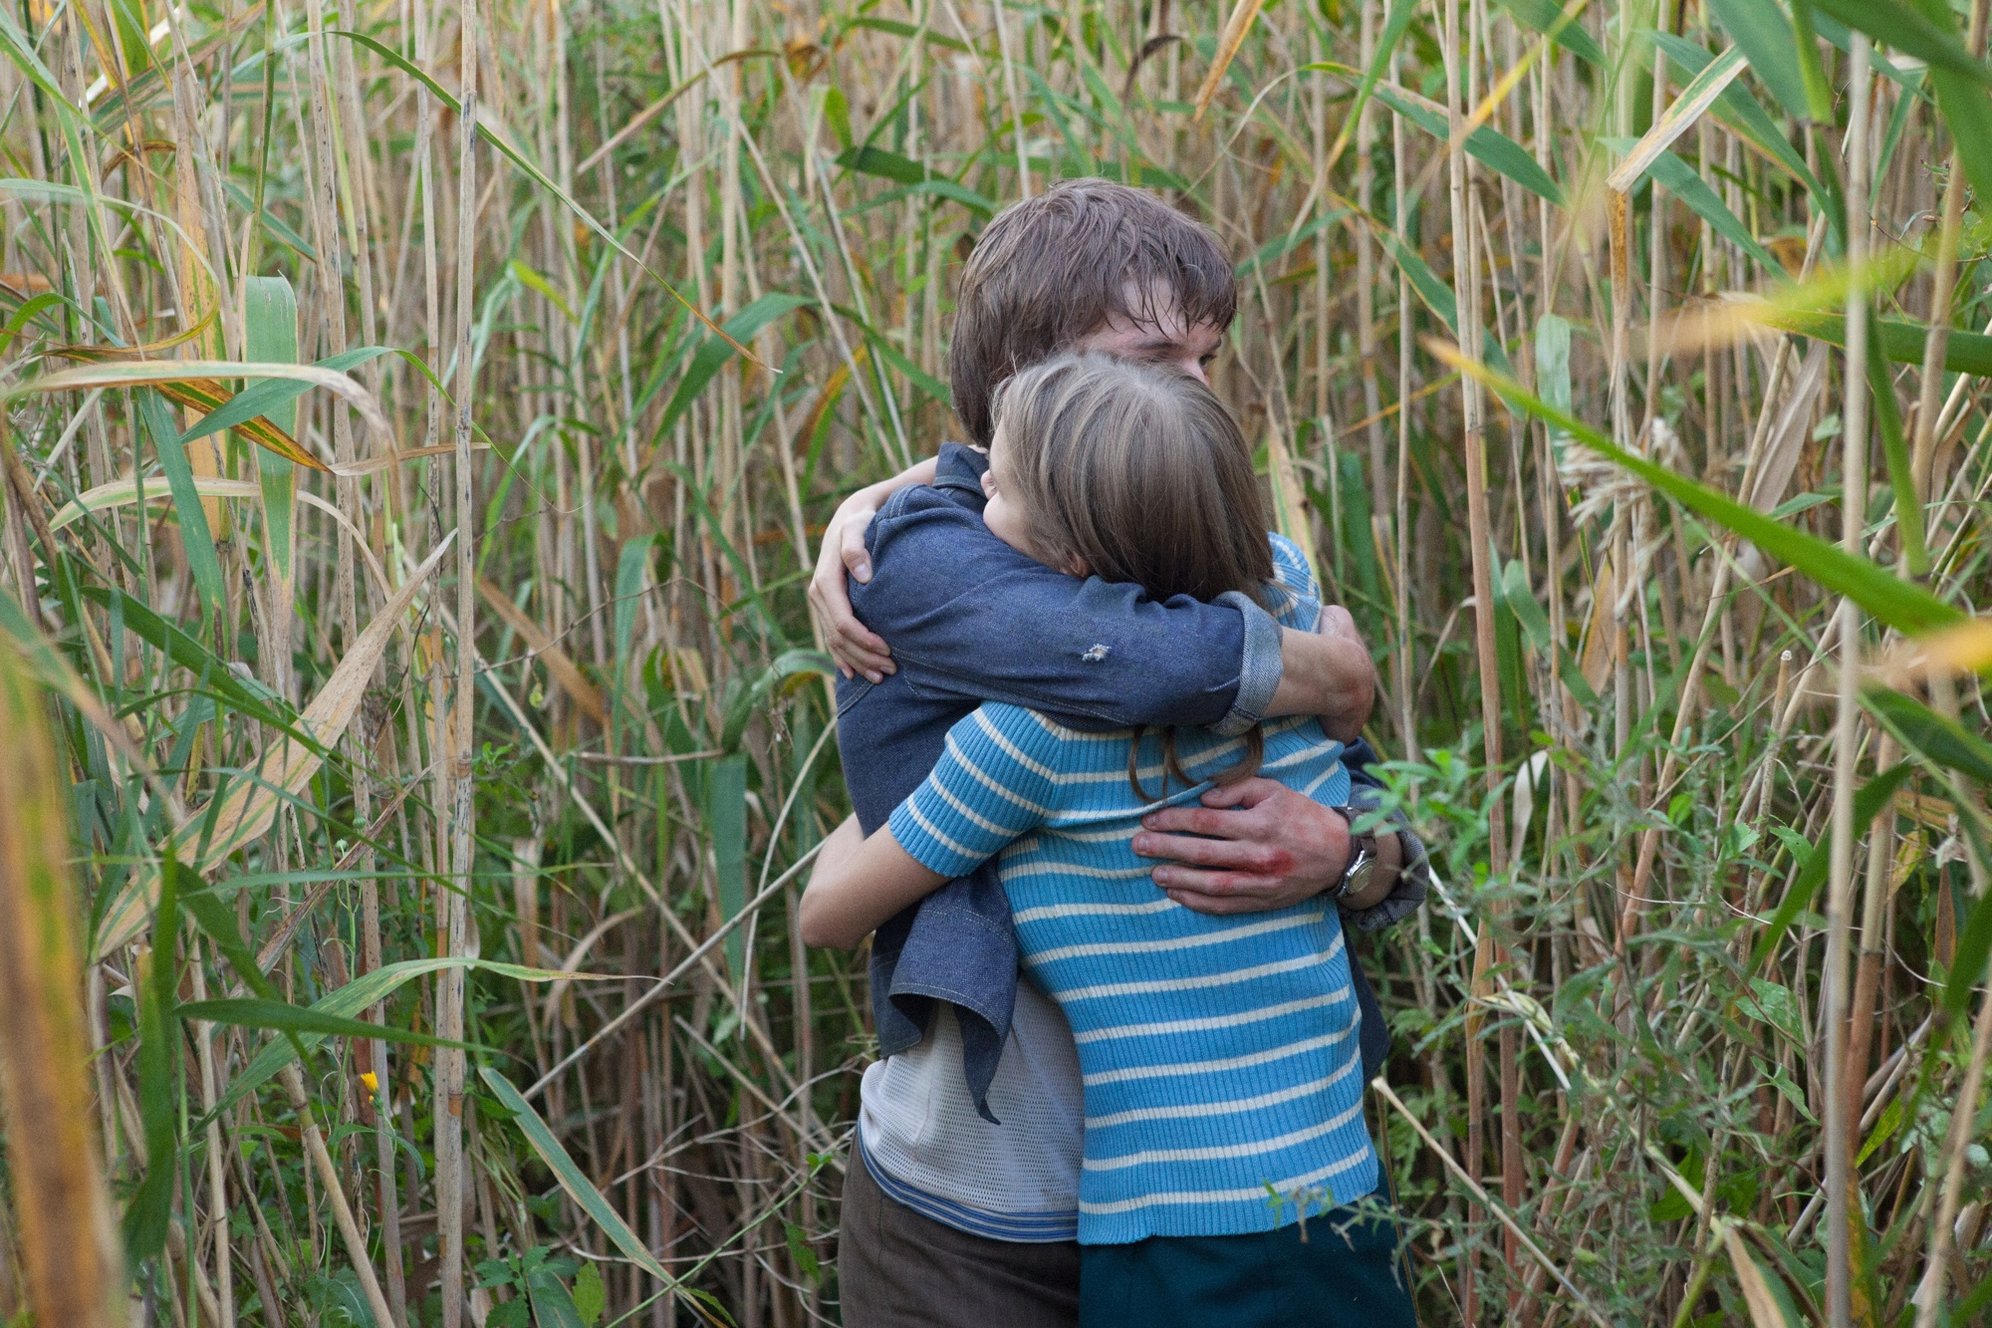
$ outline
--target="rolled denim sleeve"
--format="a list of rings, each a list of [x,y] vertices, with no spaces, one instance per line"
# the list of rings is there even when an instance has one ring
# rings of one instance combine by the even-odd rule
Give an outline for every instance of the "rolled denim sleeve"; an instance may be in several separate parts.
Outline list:
[[[1391,807],[1386,814],[1383,829],[1395,830],[1398,835],[1404,859],[1390,894],[1375,904],[1363,909],[1342,909],[1342,917],[1362,932],[1375,932],[1392,925],[1413,913],[1426,901],[1430,889],[1431,869],[1428,853],[1423,843],[1413,831],[1401,808]],[[1386,798],[1381,787],[1371,782],[1352,782],[1348,805],[1355,812],[1374,811],[1385,806]]]
[[[991,699],[1038,710],[1072,727],[1091,731],[1136,725],[1189,725],[1243,731],[1261,716],[1280,680],[1279,628],[1263,610],[1178,596],[1158,602],[1134,586],[1064,575],[1008,547],[982,524],[978,505],[940,489],[908,489],[883,508],[868,534],[875,572],[871,582],[851,587],[858,618],[887,641],[899,666],[921,694],[973,703]]]
[[[1244,639],[1237,692],[1229,709],[1221,722],[1213,726],[1216,732],[1228,737],[1245,733],[1262,720],[1282,679],[1282,627],[1265,609],[1242,592],[1230,591],[1218,597],[1218,603],[1235,607],[1242,614]]]

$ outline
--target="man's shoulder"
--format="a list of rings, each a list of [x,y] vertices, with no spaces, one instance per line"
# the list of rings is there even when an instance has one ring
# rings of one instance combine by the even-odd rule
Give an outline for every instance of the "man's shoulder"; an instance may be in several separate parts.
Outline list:
[[[881,506],[875,518],[877,522],[891,522],[932,513],[948,517],[960,512],[972,518],[978,514],[958,490],[935,485],[910,485],[894,492]]]
[[[875,521],[889,521],[934,512],[948,517],[962,511],[978,517],[984,501],[980,479],[987,466],[986,455],[976,450],[957,443],[944,443],[938,455],[935,480],[931,484],[907,486],[893,493],[881,507]]]

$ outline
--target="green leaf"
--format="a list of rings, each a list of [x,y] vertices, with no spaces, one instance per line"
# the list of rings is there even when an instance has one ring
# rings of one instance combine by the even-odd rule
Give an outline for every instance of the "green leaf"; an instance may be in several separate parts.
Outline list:
[[[1572,383],[1570,371],[1571,323],[1552,312],[1539,316],[1535,337],[1535,375],[1538,392],[1555,408],[1568,412],[1572,405]],[[1548,434],[1559,461],[1568,437],[1563,431],[1551,429]]]
[[[1532,154],[1520,144],[1484,124],[1472,131],[1463,145],[1467,153],[1520,186],[1560,207],[1563,202],[1561,190]],[[1443,142],[1448,140],[1450,131],[1444,112],[1384,84],[1376,89],[1377,98]]]
[[[245,352],[254,361],[292,363],[299,359],[296,292],[285,278],[252,276],[245,279]],[[294,585],[296,468],[292,462],[261,447],[255,449],[263,505],[267,556],[279,584],[287,588]],[[282,399],[272,399],[262,413],[288,436],[296,437],[296,395]],[[262,389],[280,386],[305,386],[273,378],[253,384],[222,410],[240,405],[245,397]]]
[[[931,176],[926,179],[882,192],[865,203],[866,208],[883,206],[895,200],[915,196],[924,196],[944,199],[959,203],[984,217],[993,216],[999,209],[994,200],[952,180],[937,176]]]
[[[488,972],[522,981],[595,978],[594,974],[538,969],[503,962],[455,957],[436,957],[388,964],[363,975],[313,1003],[308,1009],[319,1014],[350,1017],[380,1002],[406,982],[424,975],[453,968]],[[219,1116],[305,1052],[321,1044],[326,1035],[307,1030],[265,1046],[231,1082],[209,1116]],[[361,1037],[374,1038],[386,1036],[380,1025],[362,1023]]]
[[[925,165],[889,151],[866,145],[853,148],[839,154],[833,163],[844,168],[909,185],[924,183],[931,177],[931,171]]]
[[[1708,0],[1708,8],[1746,57],[1752,69],[1789,115],[1798,120],[1808,116],[1808,104],[1796,53],[1796,39],[1790,22],[1773,0]]]
[[[1355,95],[1343,119],[1343,125],[1328,156],[1331,163],[1339,157],[1340,151],[1354,134],[1362,113],[1378,85],[1416,12],[1417,0],[1392,0],[1368,67],[1364,70]],[[1327,68],[1327,62],[1320,62],[1307,68]]]
[[[1741,81],[1733,81],[1718,97],[1714,107],[1718,117],[1738,130],[1747,139],[1801,181],[1821,206],[1833,210],[1834,196],[1808,166],[1757,99]],[[1648,36],[1675,66],[1692,78],[1699,77],[1717,58],[1705,48],[1690,39],[1664,32],[1648,32]]]
[[[192,468],[164,399],[156,389],[142,387],[133,392],[134,405],[156,447],[171,494],[188,562],[201,598],[204,619],[218,611],[223,599],[222,572],[204,506],[197,492]]]
[[[1984,86],[1992,86],[1992,72],[1967,52],[1953,22],[1948,24],[1900,0],[1811,0],[1815,7],[1888,47],[1927,62],[1933,75],[1941,71],[1955,74]],[[1719,0],[1721,6],[1736,0]]]
[[[1807,908],[1825,881],[1830,863],[1830,835],[1813,846],[1754,948],[1751,967],[1760,967],[1801,912]],[[1855,825],[1867,825],[1878,815],[1913,771],[1908,763],[1900,763],[1874,777],[1856,793],[1854,811]]]
[[[78,111],[67,99],[53,74],[41,60],[27,34],[21,30],[11,13],[0,9],[0,50],[49,100],[52,106],[74,118]]]
[[[196,890],[180,896],[181,905],[201,929],[215,944],[247,987],[266,1000],[279,1000],[276,991],[256,963],[255,955],[240,935],[235,914],[218,894],[211,890]]]
[[[1857,1167],[1865,1163],[1872,1154],[1898,1132],[1904,1118],[1904,1098],[1899,1094],[1891,1098],[1881,1117],[1859,1151],[1854,1164]]]
[[[86,586],[82,597],[109,610],[115,621],[201,680],[203,687],[242,714],[289,733],[296,720],[296,713],[258,681],[237,675],[196,638],[128,594],[104,587]],[[294,733],[299,738],[309,741],[309,734]]]
[[[718,901],[723,923],[731,920],[744,908],[746,897],[746,757],[738,753],[716,759],[707,768],[707,796],[706,817],[715,856]],[[727,935],[724,942],[730,974],[737,982],[745,972],[745,929],[736,925]]]
[[[1909,445],[1895,394],[1895,386],[1876,337],[1866,337],[1867,372],[1873,420],[1882,445],[1889,476],[1904,565],[1911,575],[1920,578],[1927,574],[1929,563],[1922,507],[1916,493]]]
[[[584,1328],[595,1328],[606,1306],[606,1293],[601,1275],[596,1265],[590,1262],[584,1262],[575,1275],[572,1296],[575,1308]]]
[[[1834,120],[1833,102],[1820,58],[1812,18],[1812,0],[1792,0],[1792,18],[1795,37],[1795,52],[1799,65],[1808,113],[1811,119],[1822,124],[1829,124]]]
[[[180,1004],[176,1011],[178,1017],[232,1026],[332,1037],[371,1039],[468,1050],[481,1049],[475,1044],[455,1041],[411,1030],[326,1013],[317,1009],[292,1005],[281,1001],[259,998],[222,998]]]
[[[932,400],[944,407],[952,405],[947,384],[924,372],[897,347],[890,338],[858,316],[856,311],[840,305],[834,307],[837,314],[859,328],[873,354],[904,375],[911,384]]]
[[[1759,1058],[1756,1062],[1765,1080],[1789,1102],[1805,1120],[1817,1124],[1817,1118],[1808,1105],[1803,1091],[1780,1066]]]
[[[568,1292],[551,1270],[542,1267],[530,1271],[526,1277],[526,1287],[530,1301],[535,1328],[586,1328],[585,1322]]]
[[[180,1034],[173,1000],[179,984],[178,944],[178,883],[183,869],[170,851],[161,860],[161,881],[152,949],[145,957],[134,992],[138,999],[138,1106],[146,1153],[146,1170],[125,1211],[124,1230],[125,1250],[134,1263],[156,1257],[165,1247],[179,1158]]]
[[[179,436],[182,445],[263,416],[289,434],[295,430],[295,400],[317,385],[300,379],[261,379],[230,398],[224,405],[204,416]],[[315,367],[342,372],[390,352],[390,347],[361,347],[318,361]],[[278,328],[268,328],[269,338],[275,349],[290,352],[279,357],[281,362],[296,362],[295,295],[290,295],[291,333],[286,341]],[[281,320],[283,299],[277,295],[273,312]],[[277,282],[288,292],[288,283],[279,278],[255,280]],[[271,458],[285,465],[283,458]],[[265,299],[272,294],[265,288]]]
[[[683,377],[664,411],[656,431],[658,437],[664,437],[736,351],[724,337],[708,336],[699,344]],[[813,302],[807,298],[789,293],[771,292],[748,304],[726,321],[724,334],[737,342],[745,342],[775,319]]]
[[[1929,69],[1930,85],[1966,176],[1981,200],[1992,196],[1992,101],[1988,99],[1982,79],[1933,65]]]
[[[1846,344],[1845,319],[1840,315],[1784,308],[1771,303],[1754,315],[1767,325],[1844,348]],[[1891,363],[1921,365],[1929,329],[1926,325],[1899,319],[1876,319],[1870,323],[1871,339],[1878,340],[1882,357]],[[1950,331],[1946,341],[1944,370],[1992,378],[1992,336],[1962,331]]]
[[[695,1296],[704,1302],[711,1299],[679,1283],[661,1265],[571,1157],[535,1109],[509,1080],[490,1067],[482,1067],[479,1072],[484,1083],[514,1118],[528,1142],[553,1173],[562,1188],[627,1258],[662,1283],[669,1293]]]
[[[1437,276],[1417,252],[1408,245],[1391,229],[1379,226],[1374,233],[1405,275],[1423,303],[1457,336],[1457,298],[1450,286]]]
[[[1586,29],[1577,22],[1574,13],[1576,5],[1567,10],[1553,0],[1498,0],[1499,4],[1524,25],[1550,38],[1552,42],[1595,67],[1603,68],[1607,62],[1604,51]]]
[[[1992,788],[1992,743],[1910,697],[1894,690],[1876,687],[1862,691],[1861,703],[1909,750],[1935,766],[1956,771],[1985,788]]]
[[[1711,225],[1716,232],[1739,246],[1770,273],[1781,278],[1785,272],[1782,265],[1691,166],[1671,151],[1662,151],[1645,173]]]
[[[1768,1023],[1786,1036],[1794,1046],[1803,1047],[1806,1043],[1802,1022],[1795,998],[1788,988],[1761,978],[1751,978],[1749,982],[1752,998],[1745,1006],[1746,1011]]]
[[[1826,588],[1851,599],[1882,622],[1912,635],[1957,622],[1965,615],[1918,585],[1898,578],[1883,567],[1800,530],[1782,524],[1720,492],[1617,446],[1599,431],[1533,396],[1511,379],[1450,352],[1445,356],[1464,371],[1482,379],[1514,408],[1568,430],[1574,439],[1628,470],[1690,510],[1729,529]]]
[[[831,86],[824,91],[823,100],[825,118],[841,148],[849,150],[853,142],[853,133],[850,118],[847,98],[841,89]]]
[[[1508,562],[1503,571],[1499,588],[1499,597],[1511,611],[1522,628],[1531,647],[1538,651],[1547,649],[1551,640],[1550,625],[1528,581],[1525,568],[1519,558]]]
[[[1967,1013],[1973,994],[1986,974],[1988,956],[1992,956],[1992,891],[1976,899],[1959,932],[1955,954],[1944,984],[1943,1006],[1954,1020]],[[1979,854],[1984,858],[1984,845],[1978,844]]]
[[[815,677],[831,677],[836,666],[825,652],[809,649],[791,649],[780,654],[745,688],[730,697],[719,745],[721,749],[730,752],[738,748],[746,726],[770,694],[779,691],[785,692]]]

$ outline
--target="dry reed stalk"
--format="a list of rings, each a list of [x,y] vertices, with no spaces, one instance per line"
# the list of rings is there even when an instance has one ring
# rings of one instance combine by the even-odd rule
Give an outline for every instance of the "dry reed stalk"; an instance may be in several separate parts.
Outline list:
[[[458,544],[454,676],[447,717],[437,716],[444,736],[449,798],[448,884],[437,891],[437,930],[440,953],[451,958],[467,953],[469,904],[475,877],[475,806],[472,765],[475,648],[475,580],[472,436],[472,406],[474,386],[473,307],[478,204],[476,169],[480,24],[476,0],[462,0],[458,10],[459,71],[458,176],[454,338],[454,523]],[[464,1300],[463,1216],[467,1196],[463,1146],[465,1061],[462,1050],[447,1046],[436,1053],[433,1102],[437,1163],[436,1200],[440,1253],[443,1328],[459,1328]],[[465,977],[461,967],[439,973],[436,994],[438,1036],[453,1042],[462,1041],[465,1015]]]
[[[1472,580],[1475,599],[1475,650],[1480,669],[1483,753],[1491,782],[1500,776],[1502,747],[1491,562],[1492,531],[1487,489],[1485,388],[1470,376],[1462,380],[1462,414]],[[1472,99],[1472,29],[1461,29],[1459,0],[1446,0],[1443,47],[1445,57],[1449,135],[1448,176],[1455,291],[1459,294],[1458,329],[1462,353],[1475,362],[1482,357],[1479,266],[1468,194],[1472,175],[1464,150],[1464,104]],[[1510,1165],[1512,1132],[1518,1129],[1512,1033],[1504,1027],[1499,1042],[1503,1184],[1519,1193],[1521,1178]],[[1470,1016],[1468,1036],[1469,1161],[1481,1165],[1486,1111],[1481,1045]],[[1502,945],[1495,935],[1501,919],[1496,908],[1481,925],[1474,954],[1474,993],[1484,994],[1491,969],[1506,962]],[[1508,870],[1499,802],[1493,804],[1489,826],[1489,871],[1498,880]],[[1509,1269],[1519,1267],[1519,1251],[1512,1232],[1504,1230]],[[1466,1318],[1475,1321],[1477,1285],[1467,1283]]]
[[[1860,608],[1850,599],[1841,599],[1836,618],[1839,675],[1835,727],[1831,856],[1825,912],[1828,924],[1820,1013],[1824,1046],[1824,1140],[1827,1205],[1827,1314],[1833,1328],[1848,1328],[1855,1314],[1850,1236],[1860,1208],[1852,1192],[1852,1138],[1846,1092],[1849,995],[1847,991],[1856,826],[1854,811],[1858,762],[1859,667],[1862,645]],[[1847,357],[1843,381],[1842,546],[1855,554],[1863,550],[1868,471],[1866,364],[1868,317],[1864,265],[1873,218],[1869,210],[1870,50],[1865,35],[1855,36],[1852,58],[1850,125],[1847,134],[1848,264],[1851,275],[1847,317]]]
[[[74,934],[75,889],[69,877],[70,836],[56,791],[69,786],[43,720],[45,700],[13,642],[0,637],[0,725],[10,736],[0,764],[0,1005],[8,1011],[4,1038],[0,1036],[0,1099],[6,1110],[10,1182],[28,1305],[42,1323],[108,1328],[125,1322],[123,1271],[89,1121],[85,1034],[78,997],[83,975]]]

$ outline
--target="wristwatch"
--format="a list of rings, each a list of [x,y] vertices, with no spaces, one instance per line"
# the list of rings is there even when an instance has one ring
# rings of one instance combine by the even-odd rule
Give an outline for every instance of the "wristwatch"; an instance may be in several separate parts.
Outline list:
[[[1350,825],[1351,854],[1342,877],[1327,892],[1329,899],[1338,902],[1352,893],[1360,893],[1368,887],[1375,873],[1378,861],[1377,847],[1378,835],[1373,831],[1356,832],[1353,827],[1362,811],[1347,805],[1334,809],[1344,816]]]

